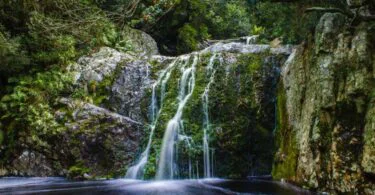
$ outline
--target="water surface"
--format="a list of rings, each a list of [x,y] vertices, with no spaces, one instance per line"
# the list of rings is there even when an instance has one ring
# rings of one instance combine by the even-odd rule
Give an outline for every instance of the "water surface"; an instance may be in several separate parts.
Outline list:
[[[173,194],[184,195],[203,194],[207,195],[234,194],[259,194],[280,195],[303,194],[309,194],[308,192],[302,191],[287,185],[276,182],[266,181],[260,181],[256,180],[252,181],[240,181],[220,179],[185,180],[153,181],[130,180],[124,179],[97,181],[83,181],[75,182],[69,181],[63,178],[22,178],[10,177],[0,179],[0,194],[42,194],[46,195],[53,194],[93,195],[99,195],[104,194],[113,195],[117,194],[156,195],[166,195]]]

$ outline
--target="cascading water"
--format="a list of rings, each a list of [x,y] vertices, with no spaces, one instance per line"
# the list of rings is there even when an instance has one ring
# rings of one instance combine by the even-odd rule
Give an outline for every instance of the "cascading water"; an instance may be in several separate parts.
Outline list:
[[[255,35],[251,36],[247,36],[246,39],[246,45],[249,45],[255,43],[259,36],[258,35]]]
[[[159,76],[157,82],[153,84],[152,88],[151,111],[151,118],[150,133],[147,145],[145,150],[141,155],[139,160],[138,163],[130,167],[127,172],[125,177],[131,179],[141,179],[143,178],[143,174],[144,168],[147,163],[154,133],[156,126],[157,120],[161,111],[161,109],[163,105],[163,101],[165,94],[166,83],[167,83],[170,77],[172,71],[177,63],[179,59],[175,59],[174,61],[167,66],[167,68],[162,71]],[[159,108],[158,109],[157,100],[157,96],[156,92],[159,85],[161,85],[160,104]]]
[[[215,53],[211,58],[210,57],[209,63],[206,69],[207,73],[208,78],[209,76],[209,81],[206,87],[202,96],[203,110],[204,117],[203,122],[203,129],[204,133],[203,138],[203,149],[204,171],[204,177],[207,178],[213,177],[213,151],[210,158],[209,137],[208,133],[210,130],[209,109],[209,96],[210,88],[212,84],[214,81],[216,70],[214,66],[215,62],[217,58],[218,54]],[[220,64],[222,64],[222,59],[220,55],[219,58]]]
[[[194,58],[191,66],[187,68],[184,66],[181,70],[183,71],[182,76],[180,80],[179,87],[178,104],[178,108],[173,118],[169,121],[163,138],[158,169],[157,172],[156,179],[173,179],[176,174],[177,169],[175,163],[175,144],[178,139],[179,131],[181,127],[181,122],[183,111],[185,106],[192,94],[194,90],[195,84],[195,76],[196,66],[198,62],[198,54],[195,53],[193,59]]]

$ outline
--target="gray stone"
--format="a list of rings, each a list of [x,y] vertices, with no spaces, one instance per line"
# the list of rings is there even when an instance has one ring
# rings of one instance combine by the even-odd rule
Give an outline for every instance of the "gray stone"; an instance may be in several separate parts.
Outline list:
[[[316,28],[315,37],[316,49],[316,53],[323,52],[333,52],[337,45],[337,39],[338,39],[337,35],[341,33],[343,29],[345,20],[345,16],[341,14],[337,13],[328,13],[323,15],[318,24]]]
[[[108,107],[113,110],[123,115],[128,116],[133,119],[142,122],[146,122],[145,114],[147,116],[147,109],[142,111],[142,101],[145,101],[147,89],[151,88],[151,82],[150,78],[151,70],[151,65],[147,61],[143,60],[137,60],[126,64],[119,73],[118,77],[115,80],[111,87],[111,92]]]
[[[117,66],[120,62],[125,60],[130,61],[136,59],[129,54],[123,53],[111,48],[103,47],[97,52],[89,56],[85,56],[80,58],[77,63],[70,66],[69,70],[75,73],[75,79],[83,83],[89,83],[93,81],[97,82],[101,82],[104,78],[113,74]]]

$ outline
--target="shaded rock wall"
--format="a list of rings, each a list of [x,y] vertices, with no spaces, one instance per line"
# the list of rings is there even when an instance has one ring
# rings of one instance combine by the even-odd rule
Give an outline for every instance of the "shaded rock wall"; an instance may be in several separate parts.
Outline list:
[[[296,49],[282,69],[282,79],[280,85],[278,99],[278,113],[279,126],[276,138],[279,148],[276,153],[273,174],[277,179],[283,178],[311,189],[336,193],[364,193],[371,194],[375,191],[374,176],[374,119],[375,65],[374,30],[370,23],[362,23],[354,29],[346,27],[345,23],[346,19],[344,15],[328,13],[322,17],[316,29],[315,37]]]

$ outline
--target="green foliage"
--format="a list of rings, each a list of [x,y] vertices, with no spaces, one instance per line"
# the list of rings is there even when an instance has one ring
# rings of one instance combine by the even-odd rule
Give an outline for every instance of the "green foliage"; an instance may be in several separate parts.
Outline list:
[[[197,42],[198,33],[196,29],[194,28],[189,24],[185,24],[180,30],[179,28],[179,33],[178,37],[179,41],[178,48],[180,51],[188,52],[189,51],[196,50],[198,46],[198,40]]]
[[[315,6],[330,7],[340,7],[344,4],[340,1],[320,1],[308,0],[303,2],[281,2],[283,1],[275,2],[264,0],[258,2],[253,8],[251,16],[252,23],[260,27],[264,28],[263,36],[269,40],[277,38],[281,38],[284,43],[298,44],[299,43],[308,37],[309,34],[313,32],[319,20],[321,13],[306,13],[303,11],[307,8]]]
[[[228,38],[233,37],[244,36],[249,35],[252,28],[248,7],[244,1],[237,1],[233,2],[229,2],[223,5],[217,7],[213,16],[209,21],[212,25],[210,27],[210,31],[215,37],[220,38]]]
[[[176,2],[173,9],[168,12],[165,17],[160,18],[157,24],[145,29],[156,37],[157,40],[163,44],[162,51],[166,48],[175,49],[179,53],[185,53],[196,48],[197,44],[207,39],[213,38],[217,39],[248,35],[251,29],[250,18],[250,13],[247,7],[248,3],[245,1],[237,0],[228,2],[224,1],[208,0],[188,0],[184,1]],[[142,25],[148,25],[140,23]]]
[[[72,13],[64,15],[66,10],[57,9],[52,12],[42,12],[38,10],[30,13],[30,19],[27,25],[29,30],[30,37],[27,42],[29,46],[33,48],[32,52],[32,56],[36,64],[42,64],[46,65],[59,64],[66,65],[78,55],[76,48],[85,49],[105,45],[113,45],[117,37],[114,25],[110,23],[98,9],[92,6],[84,7],[88,5],[81,3],[72,3],[66,5]]]
[[[16,86],[11,93],[5,95],[1,98],[0,105],[1,121],[4,126],[5,134],[5,144],[11,147],[10,143],[19,138],[19,136],[27,136],[27,141],[22,144],[32,145],[36,148],[41,147],[48,147],[46,141],[46,137],[55,135],[60,132],[65,130],[65,127],[59,125],[54,116],[55,108],[54,110],[55,99],[59,96],[70,91],[70,87],[72,83],[72,75],[52,70],[31,76],[27,76],[15,79],[12,79]],[[12,150],[12,148],[8,148],[8,152]]]
[[[96,6],[91,0],[82,0],[78,1],[68,0],[47,1],[42,3],[35,1],[24,0],[10,1],[7,0],[0,3],[0,22],[9,33],[4,33],[3,28],[0,28],[0,57],[5,56],[0,62],[1,64],[0,73],[5,75],[9,73],[19,74],[19,70],[28,71],[30,67],[37,71],[53,65],[65,66],[73,61],[78,57],[86,53],[93,48],[103,46],[114,46],[118,38],[116,27],[106,16],[103,11]]]
[[[251,31],[251,34],[254,35],[259,35],[264,33],[265,29],[265,28],[261,26],[253,25],[253,27]]]
[[[0,24],[0,75],[5,76],[6,76],[11,73],[16,72],[20,72],[24,67],[26,65],[29,63],[29,59],[27,57],[25,53],[20,47],[20,40],[19,38],[15,38],[11,39],[8,33],[3,32]]]

